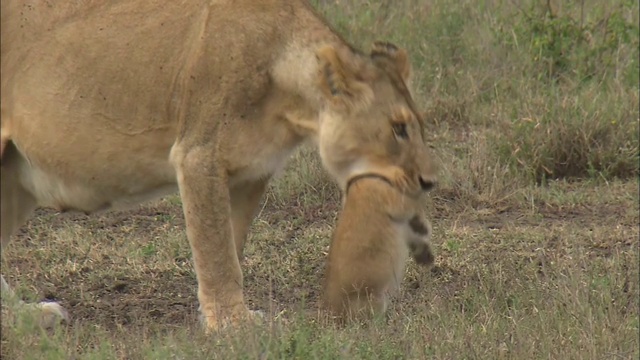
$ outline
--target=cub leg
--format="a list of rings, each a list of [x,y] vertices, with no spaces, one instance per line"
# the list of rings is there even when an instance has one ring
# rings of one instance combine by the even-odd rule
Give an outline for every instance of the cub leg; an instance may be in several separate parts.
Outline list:
[[[27,166],[26,162],[12,143],[7,143],[2,156],[2,164],[0,172],[0,220],[0,245],[3,250],[17,229],[24,224],[37,206],[36,198],[20,184],[19,176],[20,166]],[[51,328],[61,320],[69,322],[68,312],[56,302],[43,302],[36,304],[28,304],[19,299],[7,283],[2,275],[0,275],[2,299],[17,310],[27,309],[39,311],[39,323],[46,328]]]
[[[387,293],[375,291],[375,292],[362,290],[351,295],[345,307],[346,318],[350,321],[366,321],[384,316],[389,303],[389,299]]]
[[[428,240],[429,240],[431,233],[431,227],[429,223],[416,215],[409,222],[409,226],[414,234],[408,238],[408,245],[411,255],[418,264],[425,265],[431,265],[435,259]]]

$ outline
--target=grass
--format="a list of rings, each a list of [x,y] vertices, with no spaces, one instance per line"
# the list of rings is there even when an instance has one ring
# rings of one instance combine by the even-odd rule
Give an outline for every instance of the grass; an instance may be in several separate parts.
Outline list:
[[[471,358],[634,359],[640,356],[639,222],[638,165],[638,3],[620,0],[605,4],[597,1],[551,2],[551,12],[543,2],[414,0],[354,2],[313,2],[346,37],[365,50],[374,39],[388,39],[408,48],[413,60],[415,94],[429,122],[427,138],[440,165],[440,184],[425,203],[433,223],[436,266],[427,272],[409,261],[401,292],[393,303],[386,323],[340,329],[315,316],[331,233],[339,209],[339,194],[310,148],[300,149],[283,174],[273,181],[254,222],[242,265],[248,305],[266,311],[267,322],[207,337],[197,327],[196,284],[178,196],[173,196],[132,210],[91,217],[40,210],[3,252],[2,273],[24,299],[58,299],[71,312],[72,324],[49,333],[38,329],[30,315],[3,310],[1,341],[2,359],[226,359],[233,358],[368,359]]]

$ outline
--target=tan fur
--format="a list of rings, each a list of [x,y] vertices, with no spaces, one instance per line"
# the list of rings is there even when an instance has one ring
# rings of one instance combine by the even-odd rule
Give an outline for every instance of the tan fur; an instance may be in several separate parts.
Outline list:
[[[420,181],[433,184],[434,178],[416,109],[405,85],[407,57],[393,45],[373,56],[356,52],[322,20],[308,3],[298,0],[192,0],[68,1],[2,0],[1,96],[2,164],[2,240],[3,246],[37,206],[92,212],[131,205],[179,190],[198,281],[198,297],[207,328],[213,331],[229,321],[236,322],[250,315],[244,303],[242,271],[239,264],[248,228],[270,177],[279,170],[300,143],[311,138],[319,147],[323,164],[343,189],[348,178],[367,171],[400,173],[401,182],[409,191],[420,192]],[[399,116],[409,123],[412,150],[398,158],[390,129]]]
[[[365,177],[356,181],[350,186],[332,238],[325,275],[323,307],[340,321],[369,319],[384,314],[391,298],[397,291],[403,278],[406,261],[410,254],[419,264],[430,265],[434,259],[429,243],[431,230],[429,222],[421,217],[421,199],[402,192],[378,178]]]

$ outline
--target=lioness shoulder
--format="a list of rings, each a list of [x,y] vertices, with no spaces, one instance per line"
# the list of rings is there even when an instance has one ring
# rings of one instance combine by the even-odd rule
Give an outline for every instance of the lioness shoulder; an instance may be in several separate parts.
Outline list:
[[[365,318],[380,315],[386,311],[390,298],[397,290],[404,274],[406,260],[410,255],[420,264],[431,264],[434,259],[428,242],[431,231],[429,223],[420,218],[420,198],[407,195],[391,185],[385,178],[378,176],[363,176],[350,184],[332,239],[326,271],[323,306],[330,314],[343,320]]]

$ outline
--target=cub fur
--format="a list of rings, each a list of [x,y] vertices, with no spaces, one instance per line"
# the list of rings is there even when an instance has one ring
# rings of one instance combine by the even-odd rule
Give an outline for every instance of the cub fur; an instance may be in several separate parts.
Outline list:
[[[337,223],[330,247],[326,272],[324,306],[331,314],[341,321],[366,319],[384,314],[388,306],[390,297],[396,293],[404,275],[406,259],[410,256],[420,265],[429,265],[433,263],[434,257],[428,241],[431,233],[430,224],[420,216],[421,201],[419,197],[412,196],[394,187],[386,178],[375,175],[364,176],[352,180],[347,192],[345,202]]]

